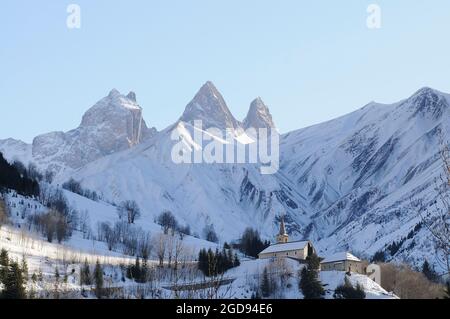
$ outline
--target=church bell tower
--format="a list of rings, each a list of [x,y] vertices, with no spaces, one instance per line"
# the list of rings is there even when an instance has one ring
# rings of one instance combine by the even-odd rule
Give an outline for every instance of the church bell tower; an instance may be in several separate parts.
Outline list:
[[[276,238],[277,239],[277,243],[287,243],[289,239],[289,237],[287,233],[286,232],[284,220],[284,217],[282,217],[280,225],[280,229],[279,233]]]

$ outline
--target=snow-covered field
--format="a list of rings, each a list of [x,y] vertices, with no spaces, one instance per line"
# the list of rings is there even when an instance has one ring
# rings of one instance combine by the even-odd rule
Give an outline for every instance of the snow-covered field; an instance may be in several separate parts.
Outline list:
[[[299,272],[304,266],[293,260],[289,259],[282,261],[272,261],[268,259],[262,260],[247,260],[242,262],[241,266],[230,270],[225,275],[226,278],[235,278],[235,281],[229,286],[222,287],[220,293],[231,298],[251,298],[262,277],[263,270],[267,267],[269,271],[276,278],[277,290],[270,298],[289,299],[302,299],[303,296],[298,287],[299,279]],[[355,287],[358,283],[364,288],[367,299],[397,299],[397,297],[389,293],[376,283],[364,275],[353,273],[348,277],[345,272],[331,271],[322,271],[320,274],[320,279],[325,288],[326,294],[323,298],[332,299],[335,288],[344,283],[344,278],[347,276]],[[285,274],[285,279],[277,279],[284,276]]]
[[[215,249],[219,245],[186,235],[183,239],[184,250],[189,256],[185,269],[180,269],[176,276],[169,270],[160,270],[157,266],[158,262],[154,252],[148,263],[158,276],[151,284],[137,284],[124,277],[124,266],[135,263],[135,257],[125,255],[119,251],[109,251],[106,243],[90,239],[83,239],[81,232],[75,232],[69,240],[60,244],[50,243],[40,235],[27,229],[26,215],[43,209],[38,202],[10,193],[5,199],[11,205],[12,225],[3,225],[0,229],[0,247],[7,250],[11,258],[20,262],[24,259],[28,262],[29,275],[41,273],[44,279],[43,283],[29,281],[28,287],[43,297],[54,297],[55,277],[56,268],[68,280],[59,283],[59,297],[70,298],[90,298],[94,295],[82,291],[78,273],[72,273],[71,269],[76,269],[86,261],[92,266],[98,261],[103,265],[108,287],[116,289],[116,297],[138,298],[144,294],[146,298],[172,298],[176,297],[203,298],[207,297],[248,299],[257,291],[263,270],[267,267],[274,277],[283,279],[278,280],[277,290],[271,298],[299,299],[303,297],[298,288],[298,273],[302,266],[298,262],[288,259],[284,262],[278,263],[268,260],[252,260],[241,257],[241,265],[226,272],[220,279],[232,281],[231,283],[221,286],[212,295],[210,288],[175,293],[170,287],[208,282],[208,280],[196,270],[195,258],[202,247]],[[115,207],[103,202],[96,202],[72,193],[65,191],[65,196],[74,207],[88,214],[90,223],[113,221],[117,218]],[[355,274],[350,277],[353,284],[360,283],[366,290],[367,298],[393,298],[389,294],[365,276]],[[345,274],[338,272],[321,272],[320,277],[327,291],[326,298],[332,298],[333,290],[344,281]],[[139,225],[148,229],[155,235],[161,234],[160,226],[148,221],[140,221]],[[92,287],[84,287],[88,291]]]

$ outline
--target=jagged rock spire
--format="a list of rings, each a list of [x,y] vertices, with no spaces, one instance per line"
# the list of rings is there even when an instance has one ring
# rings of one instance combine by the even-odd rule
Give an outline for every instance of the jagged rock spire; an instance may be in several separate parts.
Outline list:
[[[214,85],[213,83],[208,81],[201,88],[190,103],[187,106],[180,120],[186,122],[191,123],[194,121],[202,120],[204,128],[215,127],[221,129],[231,128],[235,129],[240,127],[239,122],[234,117],[230,111],[223,97]]]
[[[253,128],[257,129],[262,128],[275,128],[275,125],[273,121],[272,116],[268,108],[260,97],[258,97],[251,103],[250,108],[246,117],[243,122],[244,129]]]

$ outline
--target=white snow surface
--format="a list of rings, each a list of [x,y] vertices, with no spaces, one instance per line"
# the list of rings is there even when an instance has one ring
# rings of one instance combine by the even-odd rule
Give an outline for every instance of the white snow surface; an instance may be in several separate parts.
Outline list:
[[[361,261],[360,259],[348,252],[341,252],[325,257],[325,259],[320,263],[328,263],[340,261]]]

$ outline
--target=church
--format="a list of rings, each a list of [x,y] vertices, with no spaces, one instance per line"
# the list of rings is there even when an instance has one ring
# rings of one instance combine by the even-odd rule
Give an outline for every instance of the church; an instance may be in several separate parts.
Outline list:
[[[279,233],[276,238],[277,243],[271,245],[258,254],[259,259],[282,258],[288,258],[300,261],[301,262],[305,261],[307,257],[315,253],[316,253],[314,248],[311,242],[307,240],[305,241],[294,241],[290,242],[288,234],[286,232],[285,226],[284,219],[282,219],[280,225],[280,229]]]

